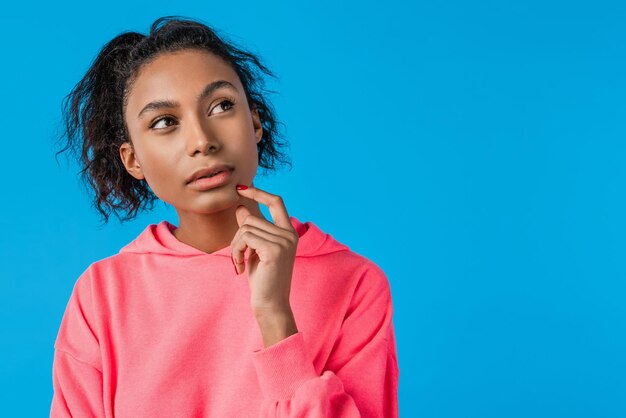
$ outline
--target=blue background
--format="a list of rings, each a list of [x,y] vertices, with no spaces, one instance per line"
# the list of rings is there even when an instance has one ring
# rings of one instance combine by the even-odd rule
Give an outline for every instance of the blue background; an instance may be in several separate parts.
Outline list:
[[[47,416],[52,395],[53,342],[75,280],[90,263],[113,254],[150,224],[165,219],[178,223],[174,210],[161,203],[129,224],[120,225],[115,216],[104,229],[78,181],[76,166],[54,158],[54,137],[62,101],[107,41],[127,29],[145,33],[156,17],[175,14],[199,19],[231,35],[233,40],[259,54],[280,79],[267,81],[280,119],[285,125],[293,167],[257,180],[257,186],[282,196],[291,215],[311,221],[383,268],[392,286],[400,377],[400,415],[406,417],[626,417],[625,155],[626,121],[626,10],[622,2],[523,1],[371,2],[367,1],[229,2],[144,2],[110,1],[92,6],[85,3],[5,5],[2,26],[2,182],[0,318],[1,322],[0,401],[3,416]]]

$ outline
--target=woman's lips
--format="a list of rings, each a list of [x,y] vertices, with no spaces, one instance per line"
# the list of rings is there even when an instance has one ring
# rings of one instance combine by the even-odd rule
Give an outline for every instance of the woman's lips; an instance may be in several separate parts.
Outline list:
[[[196,190],[202,191],[211,189],[222,185],[226,183],[230,180],[232,174],[232,170],[225,170],[217,174],[212,177],[208,177],[200,178],[188,183],[188,186]]]

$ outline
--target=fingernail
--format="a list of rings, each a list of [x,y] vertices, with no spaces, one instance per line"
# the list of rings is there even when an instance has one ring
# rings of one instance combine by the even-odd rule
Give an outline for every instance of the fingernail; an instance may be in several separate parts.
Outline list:
[[[238,273],[236,265],[232,256],[231,254],[231,261],[235,270],[236,275],[238,275]]]
[[[236,187],[237,190],[246,190],[248,187],[244,185],[239,185],[239,183]]]

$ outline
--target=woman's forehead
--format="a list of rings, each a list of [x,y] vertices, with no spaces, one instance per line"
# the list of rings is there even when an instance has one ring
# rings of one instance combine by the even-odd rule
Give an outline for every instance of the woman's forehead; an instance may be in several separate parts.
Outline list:
[[[175,99],[198,95],[208,83],[218,80],[224,80],[234,85],[239,91],[242,87],[236,72],[221,58],[207,51],[187,50],[174,52],[163,53],[140,68],[129,93],[128,108],[137,107],[154,100]]]

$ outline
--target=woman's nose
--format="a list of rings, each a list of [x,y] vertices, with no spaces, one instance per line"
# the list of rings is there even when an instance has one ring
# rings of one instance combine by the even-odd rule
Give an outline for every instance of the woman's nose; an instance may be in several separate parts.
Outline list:
[[[220,144],[216,137],[215,133],[210,128],[207,123],[196,119],[196,120],[188,124],[188,131],[186,132],[187,140],[187,146],[189,154],[192,155],[199,151],[206,154],[209,149],[219,149]]]

